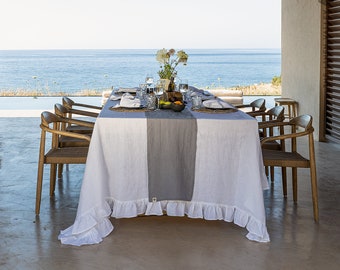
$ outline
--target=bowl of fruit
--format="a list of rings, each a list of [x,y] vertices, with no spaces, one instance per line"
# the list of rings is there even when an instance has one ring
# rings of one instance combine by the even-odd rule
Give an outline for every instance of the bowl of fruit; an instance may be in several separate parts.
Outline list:
[[[165,101],[161,99],[159,102],[160,109],[171,109],[172,105],[173,104],[169,101]]]
[[[183,101],[175,101],[171,103],[171,109],[176,112],[181,112],[185,107],[185,105]]]

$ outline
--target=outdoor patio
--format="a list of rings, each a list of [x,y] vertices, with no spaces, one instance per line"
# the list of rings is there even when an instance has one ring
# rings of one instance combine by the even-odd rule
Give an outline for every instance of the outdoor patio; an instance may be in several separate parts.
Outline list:
[[[34,212],[37,165],[39,147],[40,131],[38,117],[24,117],[16,118],[0,117],[0,212],[0,269],[7,269],[232,269],[338,269],[340,262],[339,254],[340,250],[340,185],[338,184],[340,172],[340,148],[338,144],[315,142],[318,177],[320,218],[319,224],[314,224],[308,168],[298,170],[299,185],[298,204],[293,204],[291,188],[289,185],[287,200],[283,200],[280,173],[280,169],[276,170],[275,181],[270,190],[264,192],[267,220],[267,226],[271,239],[270,243],[258,243],[247,240],[245,236],[246,230],[227,222],[173,217],[144,217],[112,220],[115,230],[98,245],[77,247],[62,245],[57,238],[60,231],[71,225],[75,219],[82,178],[85,165],[69,165],[69,171],[65,172],[62,181],[58,181],[54,198],[49,198],[49,167],[45,166],[43,193],[40,216],[36,217]]]

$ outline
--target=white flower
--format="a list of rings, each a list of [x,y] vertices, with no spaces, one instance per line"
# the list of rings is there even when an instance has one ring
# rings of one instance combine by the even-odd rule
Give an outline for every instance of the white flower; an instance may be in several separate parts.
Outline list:
[[[174,49],[170,49],[168,52],[165,48],[162,49],[157,51],[156,58],[156,59],[160,64],[161,62],[161,68],[158,72],[159,75],[161,79],[170,79],[171,77],[175,77],[177,74],[176,68],[179,63],[183,63],[183,65],[186,65],[188,59],[188,55],[182,50],[178,51],[176,57],[176,59],[171,59],[171,56],[174,56],[176,51]]]
[[[168,60],[171,57],[166,53],[168,53],[166,49],[163,48],[163,49],[157,51],[157,53],[156,57],[157,61],[161,63],[161,64],[165,64]]]

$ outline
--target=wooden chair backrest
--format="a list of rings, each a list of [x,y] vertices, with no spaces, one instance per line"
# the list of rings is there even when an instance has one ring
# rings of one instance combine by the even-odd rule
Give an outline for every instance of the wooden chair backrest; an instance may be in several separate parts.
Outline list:
[[[74,101],[69,98],[64,96],[62,99],[62,103],[64,107],[65,106],[67,108],[72,109],[72,107],[75,103]]]
[[[261,98],[257,99],[251,102],[250,105],[251,106],[253,111],[255,111],[257,109],[259,111],[265,111],[266,109],[265,104],[265,100],[264,98]]]
[[[269,117],[269,120],[274,120],[274,119],[278,121],[283,121],[285,117],[284,114],[284,107],[282,106],[275,106],[267,111],[266,113]]]
[[[283,122],[285,118],[284,113],[284,107],[282,106],[276,106],[272,108],[265,112],[259,113],[259,116],[262,116],[262,123],[258,124],[261,126],[261,124],[271,122],[271,123],[278,122]],[[263,135],[266,136],[269,134],[269,136],[273,136],[274,132],[272,127],[270,127],[268,128],[263,128]],[[282,134],[282,129],[280,129],[280,134]],[[268,129],[269,132],[267,132],[267,129]]]
[[[40,149],[44,149],[43,150],[44,153],[46,142],[46,133],[49,132],[52,134],[52,142],[51,147],[54,149],[58,147],[58,142],[59,138],[58,134],[52,132],[55,130],[59,129],[60,117],[54,114],[47,111],[45,111],[41,113],[41,122],[40,126],[42,131],[41,132],[41,136]],[[51,123],[54,126],[50,127]]]
[[[64,117],[65,118],[70,117],[69,113],[70,115],[69,109],[68,109],[64,106],[58,103],[56,103],[54,107],[55,114],[60,117]],[[64,122],[60,122],[60,129],[62,130],[66,130],[67,126],[69,126],[70,125]]]
[[[90,109],[92,108],[99,109],[95,106],[82,104],[73,102],[73,101],[66,97],[63,97],[63,105],[59,104],[58,106],[57,104],[57,110],[66,114],[68,118],[72,118],[72,115],[78,115],[92,117],[97,118],[99,113],[90,110],[86,110],[76,109],[72,107],[73,105],[77,106],[77,105],[89,108]],[[64,108],[61,107],[63,106]]]
[[[59,147],[59,137],[62,136],[77,138],[82,139],[89,141],[90,141],[90,137],[84,134],[79,134],[74,132],[70,132],[60,129],[60,126],[71,123],[80,123],[85,125],[86,126],[93,126],[90,124],[84,123],[84,121],[70,119],[62,117],[47,111],[45,111],[41,113],[41,124],[40,126],[42,130],[41,137],[41,144],[41,148],[46,148],[42,144],[45,145],[46,137],[46,132],[48,132],[52,134],[52,143],[51,147],[55,149]]]
[[[300,116],[293,118],[288,122],[291,126],[291,132],[292,134],[296,134],[300,133],[300,137],[306,135],[310,136],[309,137],[309,154],[310,158],[311,156],[314,152],[314,140],[313,135],[314,129],[312,125],[312,123],[313,119],[311,115],[300,115]],[[296,137],[292,137],[291,142],[292,151],[295,152],[297,151],[297,142]],[[298,132],[298,128],[303,130],[302,132]]]
[[[307,115],[301,115],[290,120],[289,123],[293,126],[299,127],[304,129],[304,130],[309,132],[313,132],[314,130],[312,126],[312,120],[313,120],[311,115]]]
[[[252,115],[254,117],[262,117],[261,120],[263,122],[269,122],[267,121],[274,122],[280,122],[284,121],[285,118],[284,113],[284,107],[282,106],[276,106],[264,112],[253,113],[249,114]]]
[[[62,99],[62,105],[69,109],[76,109],[73,107],[82,107],[88,109],[94,109],[96,111],[101,111],[102,107],[94,105],[81,103],[76,102],[69,98],[64,96]]]

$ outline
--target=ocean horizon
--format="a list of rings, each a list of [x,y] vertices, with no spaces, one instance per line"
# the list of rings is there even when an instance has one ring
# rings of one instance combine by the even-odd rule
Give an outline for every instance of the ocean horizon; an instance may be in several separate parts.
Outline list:
[[[99,91],[114,87],[132,87],[137,86],[144,81],[146,74],[152,74],[156,80],[160,65],[156,60],[157,49],[83,49],[73,50],[0,50],[0,91],[37,91],[44,94],[63,93],[71,94],[86,90],[94,90]],[[179,79],[188,79],[189,84],[201,88],[245,86],[254,84],[271,82],[272,78],[281,75],[281,49],[184,49],[189,56],[187,66],[179,65],[177,69]]]

